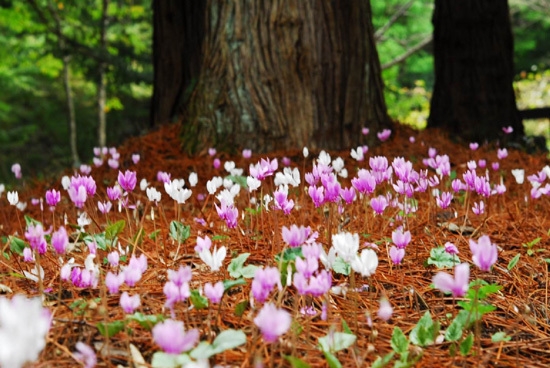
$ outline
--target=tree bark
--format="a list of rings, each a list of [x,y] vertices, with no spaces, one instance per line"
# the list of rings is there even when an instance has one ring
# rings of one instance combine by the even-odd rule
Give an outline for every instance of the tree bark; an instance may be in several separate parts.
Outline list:
[[[186,103],[199,75],[202,56],[202,43],[204,36],[204,22],[206,15],[206,0],[183,1],[179,0],[153,0],[153,41],[154,89],[151,112],[151,125],[176,121],[181,113],[181,109]]]
[[[106,113],[106,75],[105,77],[107,63],[101,60],[98,65],[97,103],[98,107],[98,143],[99,147],[105,147],[107,142],[107,136],[106,132],[107,128]],[[100,49],[103,54],[108,54],[107,45],[107,31],[109,23],[108,12],[109,0],[102,0],[102,14],[100,28]]]
[[[309,148],[338,149],[347,148],[360,143],[362,126],[369,126],[373,132],[390,125],[384,100],[379,61],[374,42],[369,1],[357,0],[343,2],[324,0],[236,0],[232,1],[208,0],[205,10],[205,28],[202,46],[202,61],[197,83],[188,102],[175,108],[165,108],[173,112],[182,108],[182,136],[184,148],[195,153],[213,145],[221,149],[244,147],[260,152],[281,149],[301,148],[306,144]],[[197,50],[181,49],[187,57]],[[155,88],[166,89],[175,87],[155,84]],[[155,54],[155,67],[162,63]],[[155,27],[165,19],[156,19]]]
[[[524,135],[522,122],[516,105],[513,87],[514,70],[513,65],[513,38],[510,24],[507,0],[460,0],[436,0],[433,18],[434,38],[435,83],[428,123],[428,127],[441,127],[458,138],[468,141],[494,140],[503,137],[502,127],[511,125],[514,129],[514,139]]]

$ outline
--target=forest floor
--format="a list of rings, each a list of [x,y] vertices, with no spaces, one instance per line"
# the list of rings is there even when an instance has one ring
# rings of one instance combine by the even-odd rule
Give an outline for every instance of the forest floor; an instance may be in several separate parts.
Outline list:
[[[273,344],[264,343],[253,323],[261,304],[250,305],[251,279],[226,291],[220,306],[190,308],[190,301],[176,305],[176,318],[184,321],[186,329],[199,328],[202,340],[211,341],[218,332],[229,328],[244,331],[247,337],[245,344],[215,355],[209,363],[227,366],[291,366],[284,356],[293,356],[313,367],[336,366],[320,349],[318,339],[333,330],[357,336],[354,344],[332,354],[344,367],[369,366],[377,359],[399,349],[387,366],[399,365],[400,361],[423,367],[477,366],[482,367],[550,367],[549,263],[550,259],[550,199],[547,194],[533,200],[528,176],[539,172],[550,162],[545,154],[530,155],[514,149],[508,149],[508,157],[498,160],[495,146],[482,145],[476,150],[456,144],[437,131],[415,131],[396,126],[389,140],[369,150],[362,163],[352,159],[349,152],[330,152],[331,158],[342,157],[349,172],[348,179],[340,179],[343,187],[348,187],[358,168],[369,168],[369,157],[384,156],[390,161],[400,156],[414,163],[415,170],[426,169],[422,162],[431,147],[450,158],[452,171],[461,179],[468,161],[485,159],[492,185],[501,182],[506,186],[506,193],[485,198],[456,194],[448,210],[438,208],[430,191],[413,193],[419,209],[406,218],[406,228],[413,235],[402,264],[394,266],[388,254],[398,210],[390,207],[380,216],[374,216],[371,209],[358,199],[341,214],[326,206],[315,208],[304,187],[304,172],[309,172],[319,152],[311,152],[306,160],[300,151],[255,155],[248,159],[217,154],[223,165],[216,170],[207,152],[191,159],[182,153],[178,140],[178,126],[168,125],[141,137],[132,138],[120,147],[120,170],[136,170],[138,182],[144,177],[163,194],[159,207],[151,205],[145,192],[137,188],[128,196],[137,210],[113,210],[106,215],[97,211],[97,202],[107,200],[106,189],[116,183],[118,172],[105,165],[91,170],[98,190],[84,208],[93,222],[85,228],[88,234],[104,232],[107,225],[123,219],[127,224],[118,236],[119,241],[137,255],[146,254],[148,267],[135,287],[122,286],[120,290],[141,295],[141,305],[137,310],[145,315],[170,317],[163,292],[168,270],[187,264],[193,268],[192,289],[199,289],[204,283],[231,279],[227,266],[238,254],[251,253],[246,264],[279,266],[274,256],[285,248],[280,227],[293,224],[308,226],[319,233],[318,241],[328,251],[331,235],[340,231],[360,234],[361,242],[376,243],[379,263],[375,273],[369,278],[332,272],[332,290],[321,297],[301,297],[292,286],[271,292],[271,300],[290,312],[294,321],[292,327]],[[73,353],[78,340],[88,344],[97,352],[98,366],[130,366],[138,356],[129,352],[129,343],[133,344],[148,364],[159,349],[149,330],[132,319],[122,330],[107,339],[100,334],[96,324],[127,320],[119,304],[119,295],[107,295],[101,279],[97,288],[79,288],[66,281],[60,282],[60,261],[53,251],[47,251],[40,259],[44,272],[45,306],[50,310],[53,318],[46,346],[33,366],[48,367],[77,366]],[[13,236],[24,239],[26,215],[43,223],[46,230],[66,219],[67,224],[76,224],[77,211],[62,188],[60,177],[35,181],[27,177],[18,189],[20,201],[27,202],[27,208],[22,212],[9,205],[5,195],[0,198],[0,232],[4,256],[0,256],[0,282],[7,297],[20,293],[30,296],[39,296],[40,286],[22,275],[34,266],[13,251]],[[302,184],[289,194],[296,206],[288,216],[277,210],[262,211],[244,210],[249,204],[248,191],[242,190],[238,200],[238,227],[229,230],[216,212],[214,199],[206,190],[206,181],[217,175],[225,177],[224,162],[231,160],[248,175],[248,166],[266,157],[279,158],[279,171],[283,157],[291,158],[290,166],[300,168]],[[441,270],[454,274],[453,267],[439,268],[428,262],[432,249],[443,245],[452,241],[459,249],[458,260],[470,263],[470,281],[478,279],[500,287],[478,303],[495,307],[451,342],[441,338],[461,308],[457,302],[468,298],[453,298],[432,287],[432,277]],[[191,172],[197,172],[199,180],[190,199],[179,206],[167,195],[157,177],[159,170],[171,173],[171,178],[188,178]],[[487,234],[498,247],[498,259],[489,272],[482,271],[473,264],[468,240]],[[209,235],[214,245],[228,247],[221,271],[211,272],[194,251],[197,237]],[[440,324],[426,344],[413,344],[412,331],[426,312]],[[45,191],[53,188],[62,191],[62,199],[53,212],[31,204],[31,198],[44,198]],[[190,236],[179,246],[170,235],[170,222],[177,220],[189,226]],[[381,297],[387,298],[393,309],[392,318],[385,322],[376,316]],[[65,261],[74,256],[76,263],[83,264],[87,254],[86,245],[79,243]],[[394,334],[397,326],[411,343],[400,350]],[[484,214],[473,215],[470,206],[483,199],[486,207]],[[525,169],[525,182],[519,185],[510,172],[514,169]],[[472,333],[472,346],[464,356],[459,350]],[[312,306],[314,315],[300,314],[298,306]],[[262,186],[264,195],[273,185],[269,177]],[[110,249],[99,250],[97,259],[100,264]],[[140,153],[140,164],[132,164],[131,154]],[[326,302],[328,318],[321,318],[321,309]],[[491,170],[491,162],[500,162],[499,170]],[[442,182],[440,188],[451,191],[449,182]],[[151,207],[157,211],[153,220],[150,215]],[[109,267],[101,264],[102,276]]]

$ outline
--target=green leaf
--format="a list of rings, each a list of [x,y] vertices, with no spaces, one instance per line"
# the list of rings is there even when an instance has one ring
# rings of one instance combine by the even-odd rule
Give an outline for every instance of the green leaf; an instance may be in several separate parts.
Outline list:
[[[249,306],[249,302],[250,301],[246,300],[239,303],[235,306],[235,310],[234,312],[236,316],[241,317]]]
[[[202,341],[196,348],[191,351],[190,356],[195,359],[207,359],[224,351],[229,350],[246,343],[246,336],[243,331],[239,330],[230,329],[221,332],[214,340],[211,344]]]
[[[349,263],[345,262],[339,255],[338,257],[336,257],[332,265],[332,268],[334,272],[345,275],[349,275],[351,271],[351,267]]]
[[[330,332],[327,335],[319,338],[319,343],[323,351],[332,352],[337,352],[341,350],[346,349],[355,343],[356,339],[356,335],[352,334],[340,332]]]
[[[511,340],[511,337],[506,334],[505,332],[502,331],[494,333],[491,338],[492,342],[496,343],[501,342],[506,342]]]
[[[24,215],[24,218],[26,223],[26,227],[28,227],[32,224],[34,226],[41,224],[40,222],[34,219],[27,215]]]
[[[434,323],[428,310],[426,312],[416,325],[412,330],[409,336],[410,341],[414,344],[420,346],[424,347],[433,344],[434,340]]]
[[[211,240],[214,241],[223,241],[229,239],[229,236],[225,235],[216,235],[212,236]]]
[[[436,247],[431,249],[430,254],[430,258],[428,258],[427,263],[431,265],[435,265],[438,268],[451,268],[460,263],[458,257],[452,255],[446,252],[444,247]]]
[[[283,262],[287,262],[294,261],[299,257],[302,257],[303,255],[301,247],[296,247],[292,248],[287,248],[283,253]],[[275,259],[278,264],[280,260],[280,253],[275,256]]]
[[[353,333],[349,327],[349,326],[345,320],[345,319],[342,318],[342,327],[344,332],[348,334],[353,334]]]
[[[189,298],[191,302],[196,309],[203,309],[208,307],[208,299],[200,294],[198,290],[191,290],[190,294],[191,294]]]
[[[462,337],[463,330],[464,326],[464,322],[461,317],[457,316],[451,323],[445,332],[445,339],[450,342],[456,341]]]
[[[190,234],[190,227],[189,225],[185,225],[182,223],[178,221],[172,220],[170,223],[170,236],[176,241],[180,243],[182,243],[189,238]]]
[[[137,322],[139,324],[145,329],[147,330],[151,330],[156,324],[165,320],[164,316],[160,314],[156,315],[145,315],[139,312],[135,312],[134,314],[126,316],[126,319]]]
[[[474,340],[474,336],[473,333],[471,333],[459,344],[460,353],[464,356],[468,355],[473,345]]]
[[[244,189],[246,189],[248,188],[247,183],[247,178],[241,175],[239,176],[232,175],[228,175],[225,179],[228,179],[239,185]]]
[[[105,324],[101,322],[97,324],[97,327],[99,331],[102,336],[110,338],[112,337],[125,328],[125,322],[121,320],[118,320]]]
[[[327,362],[328,366],[331,368],[342,368],[342,365],[336,357],[331,352],[323,350],[323,353]]]
[[[253,265],[248,265],[244,268],[244,264],[247,258],[249,257],[250,253],[242,253],[237,257],[232,260],[228,267],[229,272],[231,277],[236,278],[242,277],[249,278],[253,278],[256,271],[257,266]]]
[[[392,351],[391,352],[387,354],[383,357],[378,357],[373,363],[371,367],[372,368],[382,368],[389,364],[389,363],[393,358],[396,352]]]
[[[110,225],[105,229],[105,238],[109,240],[113,240],[124,230],[125,226],[126,223],[124,219],[122,219]]]
[[[17,237],[10,235],[9,237],[10,249],[11,251],[20,255],[22,255],[24,249],[27,245],[27,243],[23,240]]]
[[[186,354],[174,355],[176,354],[169,354],[162,352],[157,352],[153,354],[153,355],[151,364],[153,368],[176,368],[181,367],[186,364],[188,364],[192,362],[191,358]]]
[[[100,233],[98,234],[90,235],[88,234],[84,236],[83,240],[87,245],[95,243],[99,249],[103,250],[107,250],[107,242],[105,237],[105,233]]]
[[[229,289],[237,286],[246,285],[246,280],[242,279],[244,278],[238,278],[240,279],[232,280],[224,280],[223,283],[224,287],[224,291],[230,290]]]
[[[520,258],[521,254],[518,253],[515,257],[511,259],[507,266],[508,271],[512,270],[517,264]]]
[[[149,234],[149,238],[152,240],[156,240],[158,236],[159,232],[160,234],[160,229],[158,229]]]
[[[391,339],[391,346],[394,351],[399,354],[402,354],[408,351],[409,343],[408,339],[400,328],[396,326],[393,331]]]
[[[292,368],[310,368],[310,366],[299,358],[287,355],[283,355],[284,359],[287,360]]]

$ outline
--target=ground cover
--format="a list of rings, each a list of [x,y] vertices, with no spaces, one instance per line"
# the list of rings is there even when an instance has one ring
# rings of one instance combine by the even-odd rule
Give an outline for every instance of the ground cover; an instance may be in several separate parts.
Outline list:
[[[0,299],[0,365],[13,366],[17,358],[34,360],[33,366],[76,366],[78,358],[102,366],[176,366],[180,364],[235,366],[455,366],[542,367],[550,365],[550,330],[548,309],[549,219],[550,169],[545,155],[532,155],[482,144],[465,147],[453,143],[438,131],[419,132],[396,126],[378,147],[342,152],[298,151],[259,155],[247,153],[231,156],[210,151],[191,159],[180,152],[177,127],[172,124],[148,135],[131,139],[116,150],[96,152],[96,163],[78,173],[67,170],[64,184],[60,177],[36,181],[23,175],[20,186],[7,190],[0,198],[2,247],[0,281],[4,296]],[[43,308],[14,295],[43,296]]]

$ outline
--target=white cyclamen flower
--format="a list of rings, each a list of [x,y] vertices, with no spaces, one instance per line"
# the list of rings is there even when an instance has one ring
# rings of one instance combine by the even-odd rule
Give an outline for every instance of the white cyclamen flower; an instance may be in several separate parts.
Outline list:
[[[11,300],[0,296],[0,366],[4,367],[17,368],[21,367],[27,362],[31,362],[37,360],[39,354],[46,345],[46,337],[50,328],[51,320],[51,316],[48,310],[42,307],[41,298],[29,299],[22,295],[17,295]]]
[[[8,201],[10,204],[11,205],[16,206],[19,201],[18,191],[8,191],[7,196]]]
[[[357,254],[359,247],[359,234],[354,234],[347,232],[336,234],[332,235],[332,242],[337,254],[345,261],[349,263],[354,260]]]
[[[515,169],[511,170],[512,175],[514,176],[517,183],[519,184],[523,184],[524,180],[524,170],[522,169]]]
[[[197,173],[193,172],[191,173],[190,174],[188,180],[189,181],[189,185],[192,187],[196,186],[196,185],[198,182],[198,177]]]
[[[226,250],[225,246],[218,249],[215,247],[213,252],[210,251],[210,249],[205,249],[199,253],[199,256],[204,263],[210,267],[211,271],[218,271],[221,267],[226,256]]]
[[[161,198],[161,193],[154,188],[152,187],[150,187],[146,189],[147,196],[150,202],[160,202]]]
[[[360,256],[356,255],[355,259],[351,262],[351,266],[354,271],[361,274],[364,277],[370,277],[375,271],[378,265],[378,257],[375,251],[371,249],[363,249]]]

